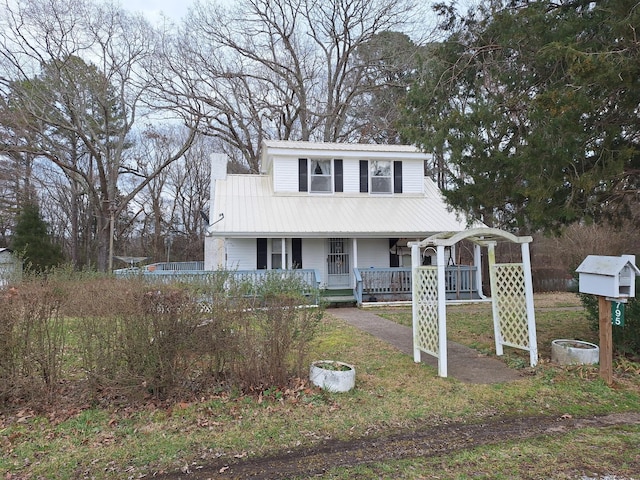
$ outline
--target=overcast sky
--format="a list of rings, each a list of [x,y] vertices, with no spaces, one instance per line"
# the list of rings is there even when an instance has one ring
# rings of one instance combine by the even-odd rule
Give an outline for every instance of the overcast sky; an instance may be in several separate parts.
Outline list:
[[[187,13],[189,6],[193,4],[195,0],[120,0],[123,7],[128,10],[133,11],[137,11],[143,13],[150,21],[155,23],[161,19],[161,14],[177,22]]]

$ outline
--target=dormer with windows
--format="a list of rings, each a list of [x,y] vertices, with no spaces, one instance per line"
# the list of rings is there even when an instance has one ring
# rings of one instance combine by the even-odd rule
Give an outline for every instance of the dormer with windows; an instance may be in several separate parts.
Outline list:
[[[388,195],[419,195],[424,193],[424,164],[429,155],[416,151],[415,147],[386,145],[306,143],[304,149],[296,148],[289,148],[290,142],[266,141],[263,156],[263,170],[272,176],[274,192],[280,194],[297,192],[312,195],[347,194]]]

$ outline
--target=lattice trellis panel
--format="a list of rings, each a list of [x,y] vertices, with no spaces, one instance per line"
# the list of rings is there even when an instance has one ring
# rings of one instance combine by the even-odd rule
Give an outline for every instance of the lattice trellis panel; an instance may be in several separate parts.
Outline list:
[[[437,357],[439,352],[438,309],[437,267],[420,267],[413,271],[415,276],[414,283],[414,288],[416,292],[415,301],[416,305],[414,322],[417,322],[416,337],[416,347],[422,351]]]
[[[493,269],[495,284],[492,288],[492,296],[498,319],[503,345],[530,350],[526,302],[525,281],[525,274],[523,264],[494,264]]]

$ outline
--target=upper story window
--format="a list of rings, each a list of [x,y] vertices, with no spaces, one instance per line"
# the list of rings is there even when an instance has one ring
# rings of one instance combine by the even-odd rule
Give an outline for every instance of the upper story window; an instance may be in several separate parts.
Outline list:
[[[371,193],[392,193],[392,162],[384,160],[372,160],[370,163],[370,175]]]
[[[323,193],[332,193],[332,161],[328,160],[310,159],[310,192]]]
[[[402,193],[403,189],[402,168],[402,161],[380,160],[360,160],[360,192],[381,193],[385,194],[398,193]]]
[[[340,159],[308,159],[300,158],[298,164],[298,190],[301,192],[324,193],[343,192],[343,161]]]

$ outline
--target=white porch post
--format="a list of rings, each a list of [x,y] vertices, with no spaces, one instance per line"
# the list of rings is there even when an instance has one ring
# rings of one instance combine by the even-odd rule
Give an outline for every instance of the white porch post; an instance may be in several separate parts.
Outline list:
[[[438,340],[439,344],[438,361],[438,375],[442,377],[447,377],[447,361],[448,357],[447,350],[446,306],[445,263],[444,245],[437,245],[437,278],[438,300]]]
[[[271,238],[267,238],[267,270],[271,270],[273,268],[272,263],[273,246],[273,242]]]
[[[282,238],[281,241],[281,267],[284,271],[288,269],[288,263],[286,254],[287,240],[286,238]]]
[[[358,262],[358,243],[356,238],[352,238],[352,264],[353,268],[357,268]]]
[[[350,284],[354,289],[356,287],[355,282],[355,276],[353,273],[353,269],[357,268],[358,264],[358,245],[357,238],[353,238],[352,241],[352,267],[351,271],[352,273],[350,281]],[[354,282],[352,286],[351,282]]]
[[[532,367],[536,366],[538,361],[537,340],[533,294],[533,290],[531,270],[529,244],[527,243],[521,243],[521,253],[524,273],[525,293],[525,297],[527,313],[527,318],[529,342],[530,354],[530,363]]]
[[[476,268],[475,277],[478,296],[482,299],[486,298],[483,293],[482,288],[483,287],[482,282],[482,257],[481,253],[482,246],[476,243],[474,245],[474,264]]]

